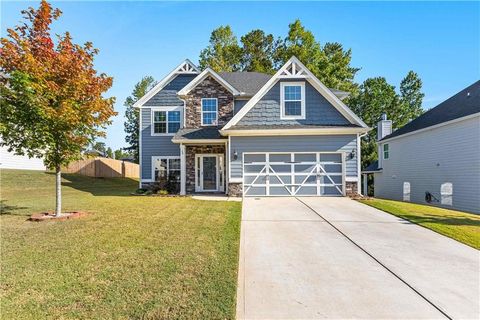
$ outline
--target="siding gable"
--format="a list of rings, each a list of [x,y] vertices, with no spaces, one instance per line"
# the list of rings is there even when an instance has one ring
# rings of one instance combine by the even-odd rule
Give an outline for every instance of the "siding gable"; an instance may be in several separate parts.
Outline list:
[[[188,83],[196,77],[196,74],[179,74],[174,78],[161,90],[154,95],[154,96],[144,103],[144,106],[183,106],[183,101],[177,96],[177,92],[187,85]]]
[[[305,119],[290,119],[288,120],[280,119],[281,108],[280,103],[280,84],[282,80],[278,81],[238,122],[236,125],[240,126],[259,125],[324,125],[336,125],[340,126],[351,125],[350,121],[343,116],[330,102],[307,81],[303,79],[295,80],[289,80],[285,82],[292,82],[297,81],[305,83],[305,101],[306,115]]]

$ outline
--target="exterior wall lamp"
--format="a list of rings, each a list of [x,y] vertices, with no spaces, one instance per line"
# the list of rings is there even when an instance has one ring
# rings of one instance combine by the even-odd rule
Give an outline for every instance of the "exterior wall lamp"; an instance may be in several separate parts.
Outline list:
[[[233,156],[233,160],[237,160],[238,158],[238,154],[236,150],[234,150]]]

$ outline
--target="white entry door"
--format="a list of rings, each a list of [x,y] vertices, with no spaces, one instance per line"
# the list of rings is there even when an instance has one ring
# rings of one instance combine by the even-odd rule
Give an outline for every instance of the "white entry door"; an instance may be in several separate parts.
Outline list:
[[[197,154],[195,158],[195,192],[224,192],[224,154]]]
[[[243,188],[244,196],[341,196],[345,195],[345,162],[343,153],[309,152],[277,152],[273,153],[243,153]]]

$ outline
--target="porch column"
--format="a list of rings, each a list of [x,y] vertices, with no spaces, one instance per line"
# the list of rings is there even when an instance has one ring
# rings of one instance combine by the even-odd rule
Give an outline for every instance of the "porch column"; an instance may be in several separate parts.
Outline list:
[[[367,187],[368,189],[368,174],[364,174],[362,175],[363,177],[363,194],[364,196],[368,196],[367,191],[368,191]]]
[[[181,160],[180,167],[180,194],[185,196],[186,192],[186,149],[185,145],[181,144],[180,145],[180,162]]]

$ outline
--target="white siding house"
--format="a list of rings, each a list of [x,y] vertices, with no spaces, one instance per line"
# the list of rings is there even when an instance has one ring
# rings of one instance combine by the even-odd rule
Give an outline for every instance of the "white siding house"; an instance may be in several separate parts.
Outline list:
[[[480,80],[459,93],[398,130],[390,134],[389,129],[384,132],[379,131],[379,140],[378,144],[379,156],[378,164],[368,167],[363,173],[374,173],[374,191],[375,197],[434,205],[469,212],[480,213]],[[388,128],[388,120],[379,121],[379,127]]]
[[[46,169],[42,158],[30,158],[27,156],[20,156],[8,151],[8,148],[5,146],[0,146],[0,169],[13,169],[36,170],[44,170]]]

